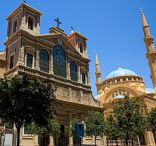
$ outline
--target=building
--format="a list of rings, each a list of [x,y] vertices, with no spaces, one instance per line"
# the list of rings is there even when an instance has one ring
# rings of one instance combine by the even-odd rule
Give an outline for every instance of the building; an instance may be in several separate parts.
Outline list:
[[[56,98],[62,105],[56,107],[56,114],[61,126],[61,132],[64,133],[64,125],[69,122],[72,117],[76,117],[80,119],[80,121],[84,121],[84,115],[86,111],[93,110],[99,110],[99,104],[93,97],[91,90],[89,72],[89,63],[90,61],[87,55],[87,38],[81,34],[77,32],[73,32],[68,35],[59,27],[59,19],[56,19],[57,23],[57,27],[51,27],[48,34],[40,34],[40,17],[42,13],[23,2],[15,11],[8,16],[7,20],[8,22],[7,39],[5,43],[6,48],[5,51],[0,53],[0,77],[10,77],[16,74],[19,74],[24,72],[30,75],[33,75],[40,78],[48,78],[55,86],[56,90],[55,92]],[[39,136],[33,136],[25,133],[24,128],[21,133],[20,145],[23,146],[53,146],[53,142],[52,137],[48,136],[44,139],[48,139],[43,143],[43,138]],[[59,137],[55,142],[56,145],[61,146],[65,146],[67,145],[72,146],[77,140],[73,141],[72,137]],[[92,143],[92,138],[83,138],[83,143]]]
[[[143,31],[144,33],[144,40],[146,47],[147,51],[146,55],[151,72],[151,77],[153,84],[154,89],[149,89],[145,87],[145,84],[142,77],[141,77],[134,72],[130,70],[121,68],[117,68],[119,69],[113,71],[107,76],[105,80],[101,80],[101,73],[99,63],[98,56],[96,56],[96,64],[95,62],[96,70],[96,84],[99,101],[102,106],[103,104],[104,110],[104,115],[108,115],[112,109],[113,107],[113,101],[126,96],[128,96],[132,98],[135,97],[139,97],[144,103],[145,111],[147,112],[151,110],[151,108],[152,108],[156,107],[156,51],[154,47],[153,38],[151,34],[150,35],[150,30],[147,22],[143,12],[141,14]],[[150,131],[146,131],[144,135],[140,136],[140,144],[143,145],[151,146],[155,146],[156,141],[156,137],[155,134]]]

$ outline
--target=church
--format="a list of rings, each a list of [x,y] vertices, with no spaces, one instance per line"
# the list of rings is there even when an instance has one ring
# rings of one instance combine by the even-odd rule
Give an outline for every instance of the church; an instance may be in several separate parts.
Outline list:
[[[98,96],[98,99],[95,100],[92,94],[90,82],[89,69],[89,63],[90,61],[87,54],[87,38],[78,32],[72,32],[68,36],[60,27],[60,23],[59,19],[54,19],[57,23],[57,27],[53,27],[49,28],[49,33],[45,34],[40,34],[40,18],[42,13],[24,2],[7,17],[8,24],[7,31],[7,38],[5,42],[5,51],[0,52],[0,77],[11,77],[17,74],[25,73],[43,79],[48,78],[55,86],[56,90],[55,92],[56,98],[62,105],[56,107],[56,114],[60,124],[62,133],[64,133],[66,124],[73,118],[78,118],[83,124],[86,111],[94,110],[97,111],[102,109],[104,111],[104,115],[108,115],[113,106],[113,101],[128,96],[132,98],[135,97],[139,97],[144,103],[145,112],[147,112],[152,108],[156,106],[156,52],[154,46],[153,39],[147,22],[143,12],[141,13],[144,36],[144,40],[147,50],[146,55],[151,72],[151,78],[153,83],[154,89],[146,89],[143,78],[136,73],[130,70],[121,68],[111,72],[103,81],[102,79],[98,57],[96,54],[96,60],[95,64],[96,70],[96,84]],[[47,135],[43,143],[43,138],[39,135],[34,136],[27,133],[23,126],[21,133],[20,145],[23,146],[72,146],[80,143],[73,137],[65,137],[65,136],[55,139],[51,136]],[[145,134],[140,136],[139,139],[140,145],[155,146],[155,142],[156,138],[155,134],[150,131],[146,131]],[[81,140],[83,144],[94,144],[94,138],[90,137],[83,137]],[[99,137],[97,144],[100,146],[106,145],[105,140]],[[15,140],[15,133],[13,138]]]
[[[40,34],[40,18],[42,13],[24,2],[7,17],[8,24],[7,33],[7,38],[5,44],[5,51],[0,53],[0,77],[11,77],[16,74],[20,74],[25,73],[29,75],[35,76],[40,79],[44,79],[48,78],[55,87],[55,91],[56,99],[61,105],[56,107],[56,115],[61,127],[61,132],[63,136],[58,138],[53,142],[53,138],[49,135],[45,137],[37,136],[33,136],[29,134],[25,131],[24,126],[21,133],[20,146],[53,146],[54,144],[58,146],[71,146],[74,144],[79,144],[80,140],[77,140],[72,137],[67,137],[63,135],[65,130],[65,125],[69,123],[72,118],[76,118],[83,122],[87,111],[93,110],[97,111],[101,109],[99,102],[95,100],[93,96],[91,91],[89,71],[89,63],[90,61],[87,54],[87,38],[83,35],[77,32],[73,32],[68,35],[59,27],[60,23],[59,19],[54,19],[57,23],[57,27],[51,27],[48,34]],[[82,139],[82,143],[92,143],[92,138],[84,138]]]

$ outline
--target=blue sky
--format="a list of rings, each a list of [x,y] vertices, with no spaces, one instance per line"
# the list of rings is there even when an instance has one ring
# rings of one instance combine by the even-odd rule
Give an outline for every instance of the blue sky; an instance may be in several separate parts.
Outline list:
[[[69,34],[71,30],[70,27],[73,26],[76,32],[80,28],[80,33],[84,35],[88,38],[88,54],[91,61],[90,64],[90,73],[92,90],[94,95],[96,94],[95,79],[95,50],[99,57],[100,66],[102,74],[103,79],[112,71],[118,68],[119,64],[123,68],[132,70],[142,77],[143,77],[147,87],[153,87],[149,76],[150,72],[147,60],[145,56],[146,50],[143,40],[143,35],[141,23],[140,8],[143,8],[146,17],[151,29],[151,33],[156,39],[156,0],[80,0],[76,1],[72,0],[26,0],[27,3],[33,7],[43,12],[43,16],[41,18],[41,33],[47,33],[49,28],[56,25],[53,20],[58,17],[59,17],[62,22],[61,28],[68,34]],[[17,6],[21,4],[22,0],[0,0],[0,22],[1,26],[0,37],[0,50],[4,49],[4,44],[6,37],[7,27],[7,23],[6,18]]]

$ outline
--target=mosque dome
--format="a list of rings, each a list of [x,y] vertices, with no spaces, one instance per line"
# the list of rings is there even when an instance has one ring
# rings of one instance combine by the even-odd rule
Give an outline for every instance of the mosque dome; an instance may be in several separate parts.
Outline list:
[[[111,72],[106,78],[107,79],[120,76],[138,76],[136,73],[130,70],[121,68],[120,66],[118,69]]]

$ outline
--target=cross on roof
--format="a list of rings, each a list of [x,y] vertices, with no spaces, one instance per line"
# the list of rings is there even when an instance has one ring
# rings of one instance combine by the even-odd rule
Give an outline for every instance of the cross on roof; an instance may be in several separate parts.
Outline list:
[[[57,23],[57,25],[58,29],[59,27],[59,25],[63,23],[61,22],[60,22],[59,18],[57,18],[53,20]]]

